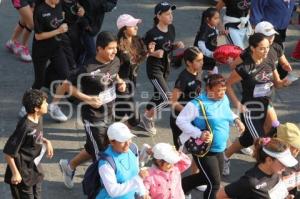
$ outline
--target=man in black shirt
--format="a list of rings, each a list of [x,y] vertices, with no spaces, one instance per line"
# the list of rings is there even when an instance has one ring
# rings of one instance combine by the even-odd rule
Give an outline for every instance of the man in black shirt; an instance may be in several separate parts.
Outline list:
[[[44,138],[43,135],[42,116],[47,113],[47,109],[48,105],[46,101],[46,98],[42,92],[38,90],[28,90],[23,97],[23,104],[28,114],[22,118],[18,123],[14,133],[9,138],[4,147],[5,160],[8,164],[5,174],[5,182],[10,184],[11,192],[14,199],[28,199],[33,197],[36,199],[41,199],[41,182],[43,179],[43,174],[40,161],[46,149],[48,158],[52,158],[53,154],[53,149],[50,141]]]
[[[63,173],[65,185],[69,188],[73,188],[73,175],[74,177],[76,167],[88,160],[93,159],[94,161],[98,159],[98,154],[100,151],[104,151],[108,144],[107,133],[106,135],[107,127],[114,121],[113,114],[113,108],[116,95],[116,86],[119,92],[124,92],[126,88],[125,82],[118,75],[120,64],[119,60],[116,56],[117,50],[117,39],[111,32],[102,32],[98,35],[96,44],[97,46],[97,52],[96,57],[91,59],[75,76],[70,79],[74,86],[64,83],[64,85],[71,94],[82,101],[83,101],[79,106],[81,109],[81,115],[86,134],[86,143],[82,151],[70,161],[63,159],[61,159],[59,163]]]

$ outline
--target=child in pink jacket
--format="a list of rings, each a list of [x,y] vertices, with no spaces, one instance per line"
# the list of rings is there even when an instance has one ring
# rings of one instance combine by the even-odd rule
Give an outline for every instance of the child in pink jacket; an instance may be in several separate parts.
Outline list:
[[[177,152],[174,147],[169,144],[165,143],[158,143],[152,148],[153,158],[153,163],[152,167],[148,169],[149,176],[144,179],[144,183],[147,190],[148,189],[150,195],[152,199],[184,199],[185,197],[182,187],[181,182],[181,174],[190,167],[191,161],[188,156],[181,152]]]

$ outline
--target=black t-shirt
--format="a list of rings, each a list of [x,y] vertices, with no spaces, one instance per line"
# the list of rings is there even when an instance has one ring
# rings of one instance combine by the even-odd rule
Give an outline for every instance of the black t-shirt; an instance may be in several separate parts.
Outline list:
[[[243,63],[242,63],[235,68],[236,72],[238,73],[242,80],[241,82],[243,90],[242,95],[242,103],[254,99],[270,98],[271,95],[273,90],[273,72],[275,69],[275,64],[271,63],[269,59],[265,59],[261,64],[257,65],[255,63],[252,58],[250,54],[243,56]]]
[[[33,15],[34,25],[34,29],[35,33],[39,33],[48,32],[55,30],[60,27],[60,26],[64,21],[62,6],[61,2],[54,8],[50,7],[49,5],[44,2],[35,7]],[[56,48],[59,44],[61,40],[62,34],[54,36],[48,39],[40,40],[33,39],[33,47],[37,47],[37,45],[39,46],[39,50],[37,51],[42,51],[48,53],[52,53],[48,51],[50,51]]]
[[[192,74],[185,69],[179,75],[175,83],[175,88],[179,89],[182,93],[178,100],[179,103],[184,106],[190,101],[199,95],[201,91],[201,74],[195,75]],[[175,110],[175,114],[177,115],[180,113],[179,112]]]
[[[75,86],[81,90],[84,94],[94,96],[98,94],[104,104],[99,108],[97,109],[87,105],[82,106],[81,112],[83,120],[87,120],[90,122],[99,122],[99,121],[103,122],[106,117],[109,120],[106,122],[111,122],[112,116],[113,114],[112,109],[116,95],[116,81],[119,70],[120,64],[119,58],[118,60],[117,56],[114,60],[106,64],[102,64],[94,58],[89,61],[87,65],[82,68],[75,77],[71,77],[71,80]]]
[[[200,30],[197,34],[193,45],[198,47],[198,42],[200,41],[204,41],[207,49],[211,51],[214,51],[217,47],[217,41],[218,33],[216,29],[211,27],[206,23],[200,28]]]
[[[162,69],[163,71],[165,70],[169,70],[169,68],[165,68],[165,67],[169,67],[169,63],[170,61],[169,56],[173,48],[173,44],[175,40],[175,28],[173,25],[169,25],[168,30],[168,32],[163,32],[158,29],[157,26],[154,27],[147,32],[145,37],[144,39],[147,46],[150,42],[154,42],[156,43],[155,50],[160,50],[160,49],[164,50],[164,54],[162,59],[151,56],[148,57],[147,62],[147,68],[158,67]],[[153,71],[148,71],[151,72]]]
[[[229,198],[238,199],[276,199],[269,196],[276,194],[272,189],[273,188],[279,183],[279,176],[278,174],[268,175],[261,171],[258,167],[257,165],[246,172],[238,181],[231,183],[224,188],[226,193],[227,194]],[[280,192],[280,188],[275,190]]]
[[[245,17],[248,15],[251,3],[251,0],[223,0],[225,4],[226,8],[226,15],[232,17],[238,18]],[[232,27],[236,28],[239,23],[229,23],[225,25],[227,26],[225,27]]]
[[[9,138],[6,143],[3,150],[4,153],[14,158],[15,163],[21,175],[23,183],[29,186],[34,185],[43,180],[43,173],[40,163],[36,166],[33,160],[38,156],[39,156],[42,148],[43,140],[43,134],[42,121],[40,120],[38,124],[31,121],[25,116],[19,121],[15,130],[13,134]],[[12,173],[9,166],[7,166],[5,177],[5,182],[10,184],[11,182]]]

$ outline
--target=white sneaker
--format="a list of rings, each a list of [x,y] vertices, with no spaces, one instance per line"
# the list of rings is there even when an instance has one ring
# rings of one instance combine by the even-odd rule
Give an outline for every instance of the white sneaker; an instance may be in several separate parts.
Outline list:
[[[248,148],[242,148],[240,151],[244,154],[250,156],[252,156],[253,152],[252,148],[250,147],[246,147]]]
[[[192,195],[190,194],[186,195],[185,194],[185,199],[192,199]]]
[[[73,178],[75,174],[75,170],[72,171],[69,166],[69,161],[66,159],[61,159],[59,162],[60,169],[63,175],[64,181],[65,186],[70,189],[73,188],[74,185]]]
[[[139,126],[144,129],[149,133],[152,135],[156,135],[157,129],[156,131],[155,125],[153,119],[148,118],[144,115],[143,114],[140,118],[140,122]]]
[[[205,192],[207,188],[207,185],[199,185],[201,186],[197,186],[196,189],[202,192]]]
[[[139,159],[140,165],[140,167],[144,167],[144,166],[149,160],[150,155],[149,155],[147,151],[151,148],[151,146],[145,143],[144,143],[140,151]]]
[[[21,46],[21,50],[19,52],[20,57],[22,61],[29,62],[33,61],[32,60],[32,57],[31,56],[28,48],[24,46]]]
[[[224,175],[222,176],[226,176],[230,175],[230,160],[224,160],[223,170],[222,174]]]
[[[18,55],[18,54],[22,49],[20,43],[16,41],[8,40],[5,45],[6,48],[13,53],[17,55]]]
[[[48,108],[50,116],[51,116],[51,118],[57,121],[62,122],[66,122],[68,119],[61,110],[57,104],[52,104],[54,103],[50,104]]]
[[[26,110],[24,106],[22,106],[18,114],[19,118],[23,118],[27,113]]]

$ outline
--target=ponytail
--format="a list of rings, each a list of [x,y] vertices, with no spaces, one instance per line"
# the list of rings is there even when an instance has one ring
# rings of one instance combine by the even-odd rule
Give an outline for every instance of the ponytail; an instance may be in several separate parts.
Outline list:
[[[153,19],[153,24],[154,28],[159,22],[159,20],[156,15]]]

